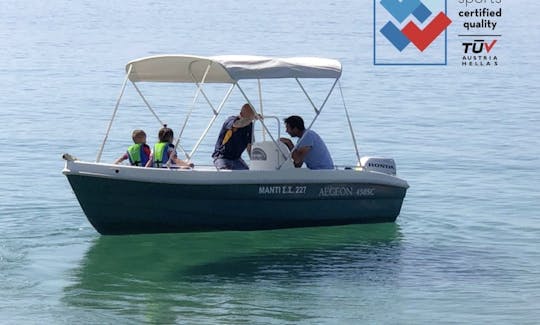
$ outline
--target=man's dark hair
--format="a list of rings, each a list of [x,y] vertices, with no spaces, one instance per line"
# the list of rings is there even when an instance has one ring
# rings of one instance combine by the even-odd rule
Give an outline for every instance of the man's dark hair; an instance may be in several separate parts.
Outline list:
[[[291,128],[297,128],[301,131],[304,131],[305,129],[304,123],[303,119],[299,116],[294,115],[289,117],[283,120]]]

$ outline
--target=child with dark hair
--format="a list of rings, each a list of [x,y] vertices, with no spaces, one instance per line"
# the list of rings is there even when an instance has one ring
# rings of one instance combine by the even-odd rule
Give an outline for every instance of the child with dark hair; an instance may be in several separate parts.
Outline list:
[[[159,142],[155,144],[151,154],[149,160],[146,165],[147,167],[166,168],[191,168],[195,166],[192,163],[188,163],[182,160],[177,157],[177,153],[175,147],[172,143],[174,136],[173,130],[164,125],[164,127],[159,130],[158,135]]]
[[[118,164],[128,159],[132,166],[145,166],[149,160],[150,155],[151,151],[150,147],[146,143],[146,134],[143,130],[137,129],[132,132],[132,137],[134,144],[128,147],[127,151],[113,163]]]

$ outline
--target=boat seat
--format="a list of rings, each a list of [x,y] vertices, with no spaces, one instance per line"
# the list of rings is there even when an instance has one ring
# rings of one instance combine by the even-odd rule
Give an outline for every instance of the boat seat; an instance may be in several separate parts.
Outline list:
[[[275,170],[279,169],[290,168],[295,168],[290,157],[290,153],[288,147],[284,144],[278,141],[279,149],[273,141],[263,141],[261,142],[256,142],[252,144],[250,166],[250,170]]]

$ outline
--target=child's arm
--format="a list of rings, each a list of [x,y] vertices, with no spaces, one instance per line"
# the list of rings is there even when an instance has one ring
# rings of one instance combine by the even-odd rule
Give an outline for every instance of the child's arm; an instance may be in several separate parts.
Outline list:
[[[190,168],[194,167],[194,164],[192,163],[188,163],[178,158],[176,151],[177,150],[171,150],[170,152],[171,156],[171,160],[179,167],[184,168]]]
[[[188,163],[182,160],[175,156],[172,158],[176,165],[180,167],[189,168],[193,168],[194,166],[194,164],[192,163]]]
[[[169,147],[169,156],[171,161],[177,166],[184,169],[185,167],[185,169],[194,167],[194,164],[190,163],[188,163],[178,158],[178,156],[176,150],[175,151],[174,147]]]
[[[125,153],[123,155],[114,161],[114,164],[119,164],[125,160],[128,159],[128,155],[129,154]]]
[[[152,167],[153,165],[154,160],[153,156],[153,152],[152,151],[147,162],[145,166],[146,167]]]

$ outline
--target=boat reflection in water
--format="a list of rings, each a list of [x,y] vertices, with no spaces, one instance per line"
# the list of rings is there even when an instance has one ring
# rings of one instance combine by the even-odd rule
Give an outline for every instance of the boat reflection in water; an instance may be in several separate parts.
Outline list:
[[[248,314],[262,321],[296,321],[308,319],[313,300],[340,299],[350,290],[383,291],[385,287],[394,286],[400,272],[401,238],[398,224],[357,225],[315,228],[300,228],[270,231],[169,234],[133,236],[100,236],[86,254],[79,268],[73,271],[74,284],[66,288],[64,302],[70,305],[103,312],[91,314],[109,321],[108,309],[113,315],[131,318],[137,322],[173,323],[186,319],[207,322],[211,319],[221,319],[227,323],[234,322]]]

